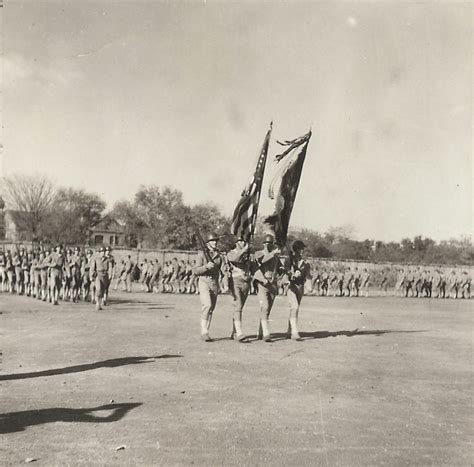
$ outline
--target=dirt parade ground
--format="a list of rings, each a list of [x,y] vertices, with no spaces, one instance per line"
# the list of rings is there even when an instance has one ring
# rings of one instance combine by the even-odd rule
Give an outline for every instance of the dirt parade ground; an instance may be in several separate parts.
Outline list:
[[[220,296],[211,328],[212,343],[202,342],[199,335],[199,297],[113,292],[110,304],[99,313],[89,304],[60,303],[57,307],[29,298],[1,294],[2,330],[0,464],[16,465],[34,461],[35,465],[335,465],[354,466],[377,465],[471,465],[473,432],[472,403],[472,301],[460,300],[304,297],[300,315],[301,343],[286,339],[288,309],[285,297],[278,297],[271,318],[272,344],[255,340],[258,320],[258,301],[251,296],[244,312],[244,332],[250,336],[249,343],[238,343],[228,339],[232,328],[230,297]]]

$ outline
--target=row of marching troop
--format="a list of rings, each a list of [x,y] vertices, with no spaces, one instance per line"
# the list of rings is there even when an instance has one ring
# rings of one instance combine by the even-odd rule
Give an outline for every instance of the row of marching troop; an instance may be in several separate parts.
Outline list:
[[[112,255],[110,247],[99,247],[95,252],[91,249],[84,250],[79,247],[65,249],[61,244],[51,249],[39,247],[29,250],[22,247],[14,250],[0,251],[0,275],[2,292],[28,296],[57,305],[59,300],[77,302],[82,299],[96,305],[99,310],[107,304],[110,282],[115,273],[115,261]]]
[[[470,298],[472,279],[468,271],[457,272],[456,268],[447,273],[441,268],[430,269],[419,267],[406,268],[385,266],[380,269],[354,266],[346,266],[342,263],[333,262],[330,267],[326,262],[308,259],[310,268],[304,289],[304,295],[343,297],[369,297],[369,295],[382,296],[394,295],[402,297],[427,298]],[[117,273],[115,289],[122,283],[124,291],[130,291],[132,282],[138,282],[141,291],[152,293],[198,294],[198,278],[193,271],[196,264],[195,260],[183,261],[175,257],[171,260],[163,262],[163,267],[158,259],[146,258],[135,266],[128,258],[117,265]],[[229,293],[230,289],[229,282],[232,272],[228,261],[224,261],[219,282],[221,293]],[[277,278],[278,295],[287,295],[288,287],[287,278],[283,275]],[[258,281],[251,281],[249,295],[256,295],[258,290]]]

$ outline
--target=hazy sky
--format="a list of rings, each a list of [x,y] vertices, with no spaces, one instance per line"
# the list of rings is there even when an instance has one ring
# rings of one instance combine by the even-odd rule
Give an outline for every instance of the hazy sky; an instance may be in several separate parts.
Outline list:
[[[54,2],[5,0],[2,15],[3,56],[2,61],[3,174],[41,172],[53,177],[58,184],[77,186],[101,194],[111,207],[118,199],[131,199],[140,184],[170,185],[183,191],[187,203],[214,201],[229,216],[250,176],[270,120],[274,122],[271,158],[279,148],[274,141],[303,135],[312,125],[313,131],[291,224],[325,231],[328,227],[353,224],[356,238],[395,240],[419,234],[441,239],[472,233],[472,4],[468,2],[240,2],[236,3],[68,1]],[[271,203],[263,202],[260,213],[270,212]],[[266,176],[265,187],[272,180],[270,171]]]

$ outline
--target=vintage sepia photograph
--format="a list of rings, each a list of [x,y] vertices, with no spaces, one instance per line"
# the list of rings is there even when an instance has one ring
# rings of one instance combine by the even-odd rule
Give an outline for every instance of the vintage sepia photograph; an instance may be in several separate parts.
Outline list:
[[[77,466],[473,466],[473,223],[473,64],[474,2],[467,0],[232,0],[0,0],[0,465]]]

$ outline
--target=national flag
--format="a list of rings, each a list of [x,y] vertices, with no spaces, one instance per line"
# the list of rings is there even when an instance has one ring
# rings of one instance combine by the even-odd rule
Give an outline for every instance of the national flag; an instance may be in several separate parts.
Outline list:
[[[311,130],[306,135],[292,140],[278,143],[283,146],[289,146],[283,153],[276,156],[277,163],[290,154],[291,154],[289,161],[277,174],[275,179],[270,186],[269,195],[270,199],[275,199],[273,191],[273,186],[279,178],[280,184],[276,197],[274,213],[263,221],[271,228],[275,235],[276,242],[281,246],[286,244],[289,222],[296,196],[306,155],[308,144],[311,137]]]
[[[267,133],[261,150],[258,159],[256,168],[251,181],[247,187],[243,191],[240,199],[234,211],[231,228],[231,232],[237,237],[250,241],[254,233],[259,203],[265,168],[270,138],[272,127],[272,123]]]

